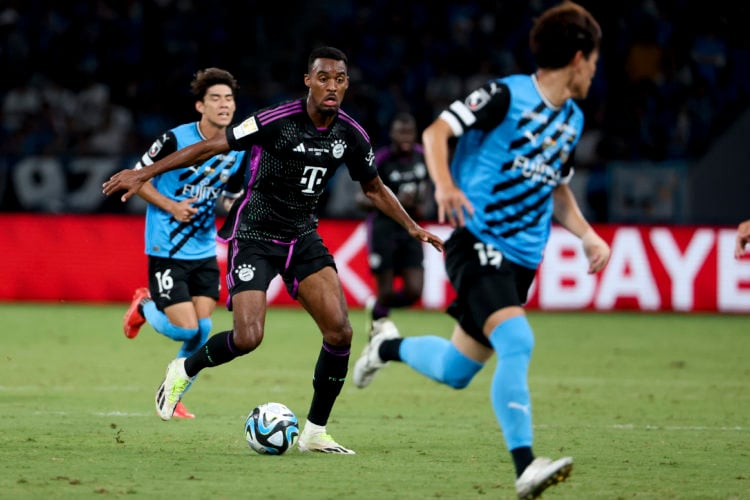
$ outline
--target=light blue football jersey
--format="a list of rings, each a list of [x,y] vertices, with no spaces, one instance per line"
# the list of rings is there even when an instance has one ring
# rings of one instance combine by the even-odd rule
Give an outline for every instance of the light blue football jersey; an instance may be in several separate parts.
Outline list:
[[[192,205],[199,210],[190,222],[180,222],[174,219],[171,214],[151,204],[147,206],[145,232],[145,251],[147,255],[185,260],[195,260],[216,256],[216,202],[221,195],[236,199],[241,195],[244,184],[244,152],[232,151],[214,156],[199,164],[162,173],[152,179],[153,186],[163,195],[177,201],[195,197],[199,199]],[[167,155],[204,139],[198,127],[198,122],[192,122],[169,130],[153,143],[137,164],[135,168],[145,168]]]
[[[479,240],[500,250],[504,257],[517,264],[534,269],[540,264],[550,232],[553,209],[552,190],[561,183],[567,183],[572,175],[571,155],[582,134],[584,123],[583,113],[571,98],[557,109],[544,99],[537,87],[535,78],[530,75],[514,75],[490,81],[461,101],[457,100],[439,115],[446,120],[459,138],[451,164],[453,179],[474,206],[475,215],[467,220],[467,227]]]

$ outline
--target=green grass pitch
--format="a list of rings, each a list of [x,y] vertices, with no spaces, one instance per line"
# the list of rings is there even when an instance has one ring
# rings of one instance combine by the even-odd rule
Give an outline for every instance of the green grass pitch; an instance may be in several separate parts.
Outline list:
[[[300,308],[269,309],[265,340],[258,350],[229,364],[202,372],[184,400],[197,419],[162,422],[155,414],[152,401],[166,365],[179,345],[155,333],[148,324],[134,340],[124,338],[120,324],[126,305],[32,304],[0,304],[2,358],[0,362],[0,498],[316,499],[436,499],[515,498],[512,466],[487,398],[495,359],[461,392],[441,386],[394,362],[383,370],[368,389],[358,390],[347,380],[327,428],[339,442],[358,451],[354,456],[303,454],[294,449],[282,456],[261,456],[251,451],[244,440],[243,425],[247,413],[258,403],[277,400],[289,406],[304,421],[310,400],[312,370],[322,341],[313,323]],[[572,478],[545,493],[545,499],[750,499],[750,318],[743,315],[531,312],[529,317],[537,339],[530,369],[536,454],[575,457]],[[397,311],[393,316],[404,336],[425,333],[448,336],[453,322],[441,312]],[[365,344],[362,311],[353,310],[350,314],[355,331],[351,367]],[[230,328],[230,313],[218,309],[214,317],[214,332]]]

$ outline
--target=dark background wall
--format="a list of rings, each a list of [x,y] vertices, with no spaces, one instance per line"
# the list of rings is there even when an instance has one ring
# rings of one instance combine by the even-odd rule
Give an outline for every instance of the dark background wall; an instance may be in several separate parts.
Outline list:
[[[0,0],[0,98],[0,178],[0,209],[7,211],[34,209],[66,211],[67,204],[51,207],[26,205],[19,200],[14,172],[22,159],[41,155],[63,161],[78,157],[117,156],[126,167],[131,155],[139,155],[163,130],[197,117],[188,87],[195,70],[214,65],[231,71],[240,81],[237,120],[253,109],[304,94],[303,76],[309,51],[318,44],[336,45],[349,53],[352,84],[343,107],[366,127],[376,146],[386,143],[388,120],[399,110],[414,112],[422,129],[446,104],[492,76],[533,71],[527,45],[532,18],[555,1],[455,1],[442,8],[430,1],[381,0],[367,3],[335,0],[312,2],[212,2],[195,0],[109,1]],[[605,35],[598,73],[589,98],[580,103],[586,114],[587,130],[578,152],[577,190],[588,216],[597,221],[703,223],[733,223],[750,215],[741,196],[749,188],[747,118],[741,119],[750,102],[750,39],[746,27],[750,9],[743,2],[680,0],[580,1],[599,19]],[[76,182],[65,167],[68,185]],[[95,210],[114,209],[105,203]]]

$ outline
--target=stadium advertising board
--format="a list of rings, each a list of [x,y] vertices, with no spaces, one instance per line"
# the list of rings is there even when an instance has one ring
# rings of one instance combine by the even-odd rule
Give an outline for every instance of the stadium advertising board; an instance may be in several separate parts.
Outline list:
[[[687,227],[609,225],[596,227],[613,248],[612,258],[606,269],[598,275],[589,275],[580,242],[561,227],[553,227],[550,242],[530,294],[528,307],[546,310],[618,310],[750,312],[750,258],[737,260],[733,256],[735,227]],[[135,288],[146,284],[146,258],[143,252],[144,217],[104,215],[85,216],[57,215],[1,214],[0,219],[3,229],[0,247],[4,259],[0,280],[0,301],[51,301],[128,302]],[[374,289],[374,282],[367,269],[365,229],[361,221],[322,220],[319,227],[327,245],[335,256],[344,289],[351,307],[361,306]],[[427,245],[425,252],[426,284],[420,307],[443,309],[454,296],[443,269],[442,255]],[[270,304],[285,305],[294,304],[277,278],[267,293]],[[451,232],[448,226],[426,224],[429,230],[445,237]],[[219,245],[219,259],[222,272],[226,270],[225,247]]]

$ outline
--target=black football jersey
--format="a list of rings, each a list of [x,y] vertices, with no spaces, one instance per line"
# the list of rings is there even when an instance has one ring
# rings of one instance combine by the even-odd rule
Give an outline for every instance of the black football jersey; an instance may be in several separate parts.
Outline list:
[[[256,112],[240,123],[227,128],[227,139],[232,150],[247,150],[246,188],[243,197],[235,203],[220,233],[221,238],[257,239],[288,242],[313,232],[318,226],[317,205],[329,181],[341,165],[346,165],[352,179],[359,182],[370,180],[377,176],[370,139],[364,129],[340,108],[336,118],[329,128],[321,129],[316,128],[306,111],[306,98],[281,103]]]

